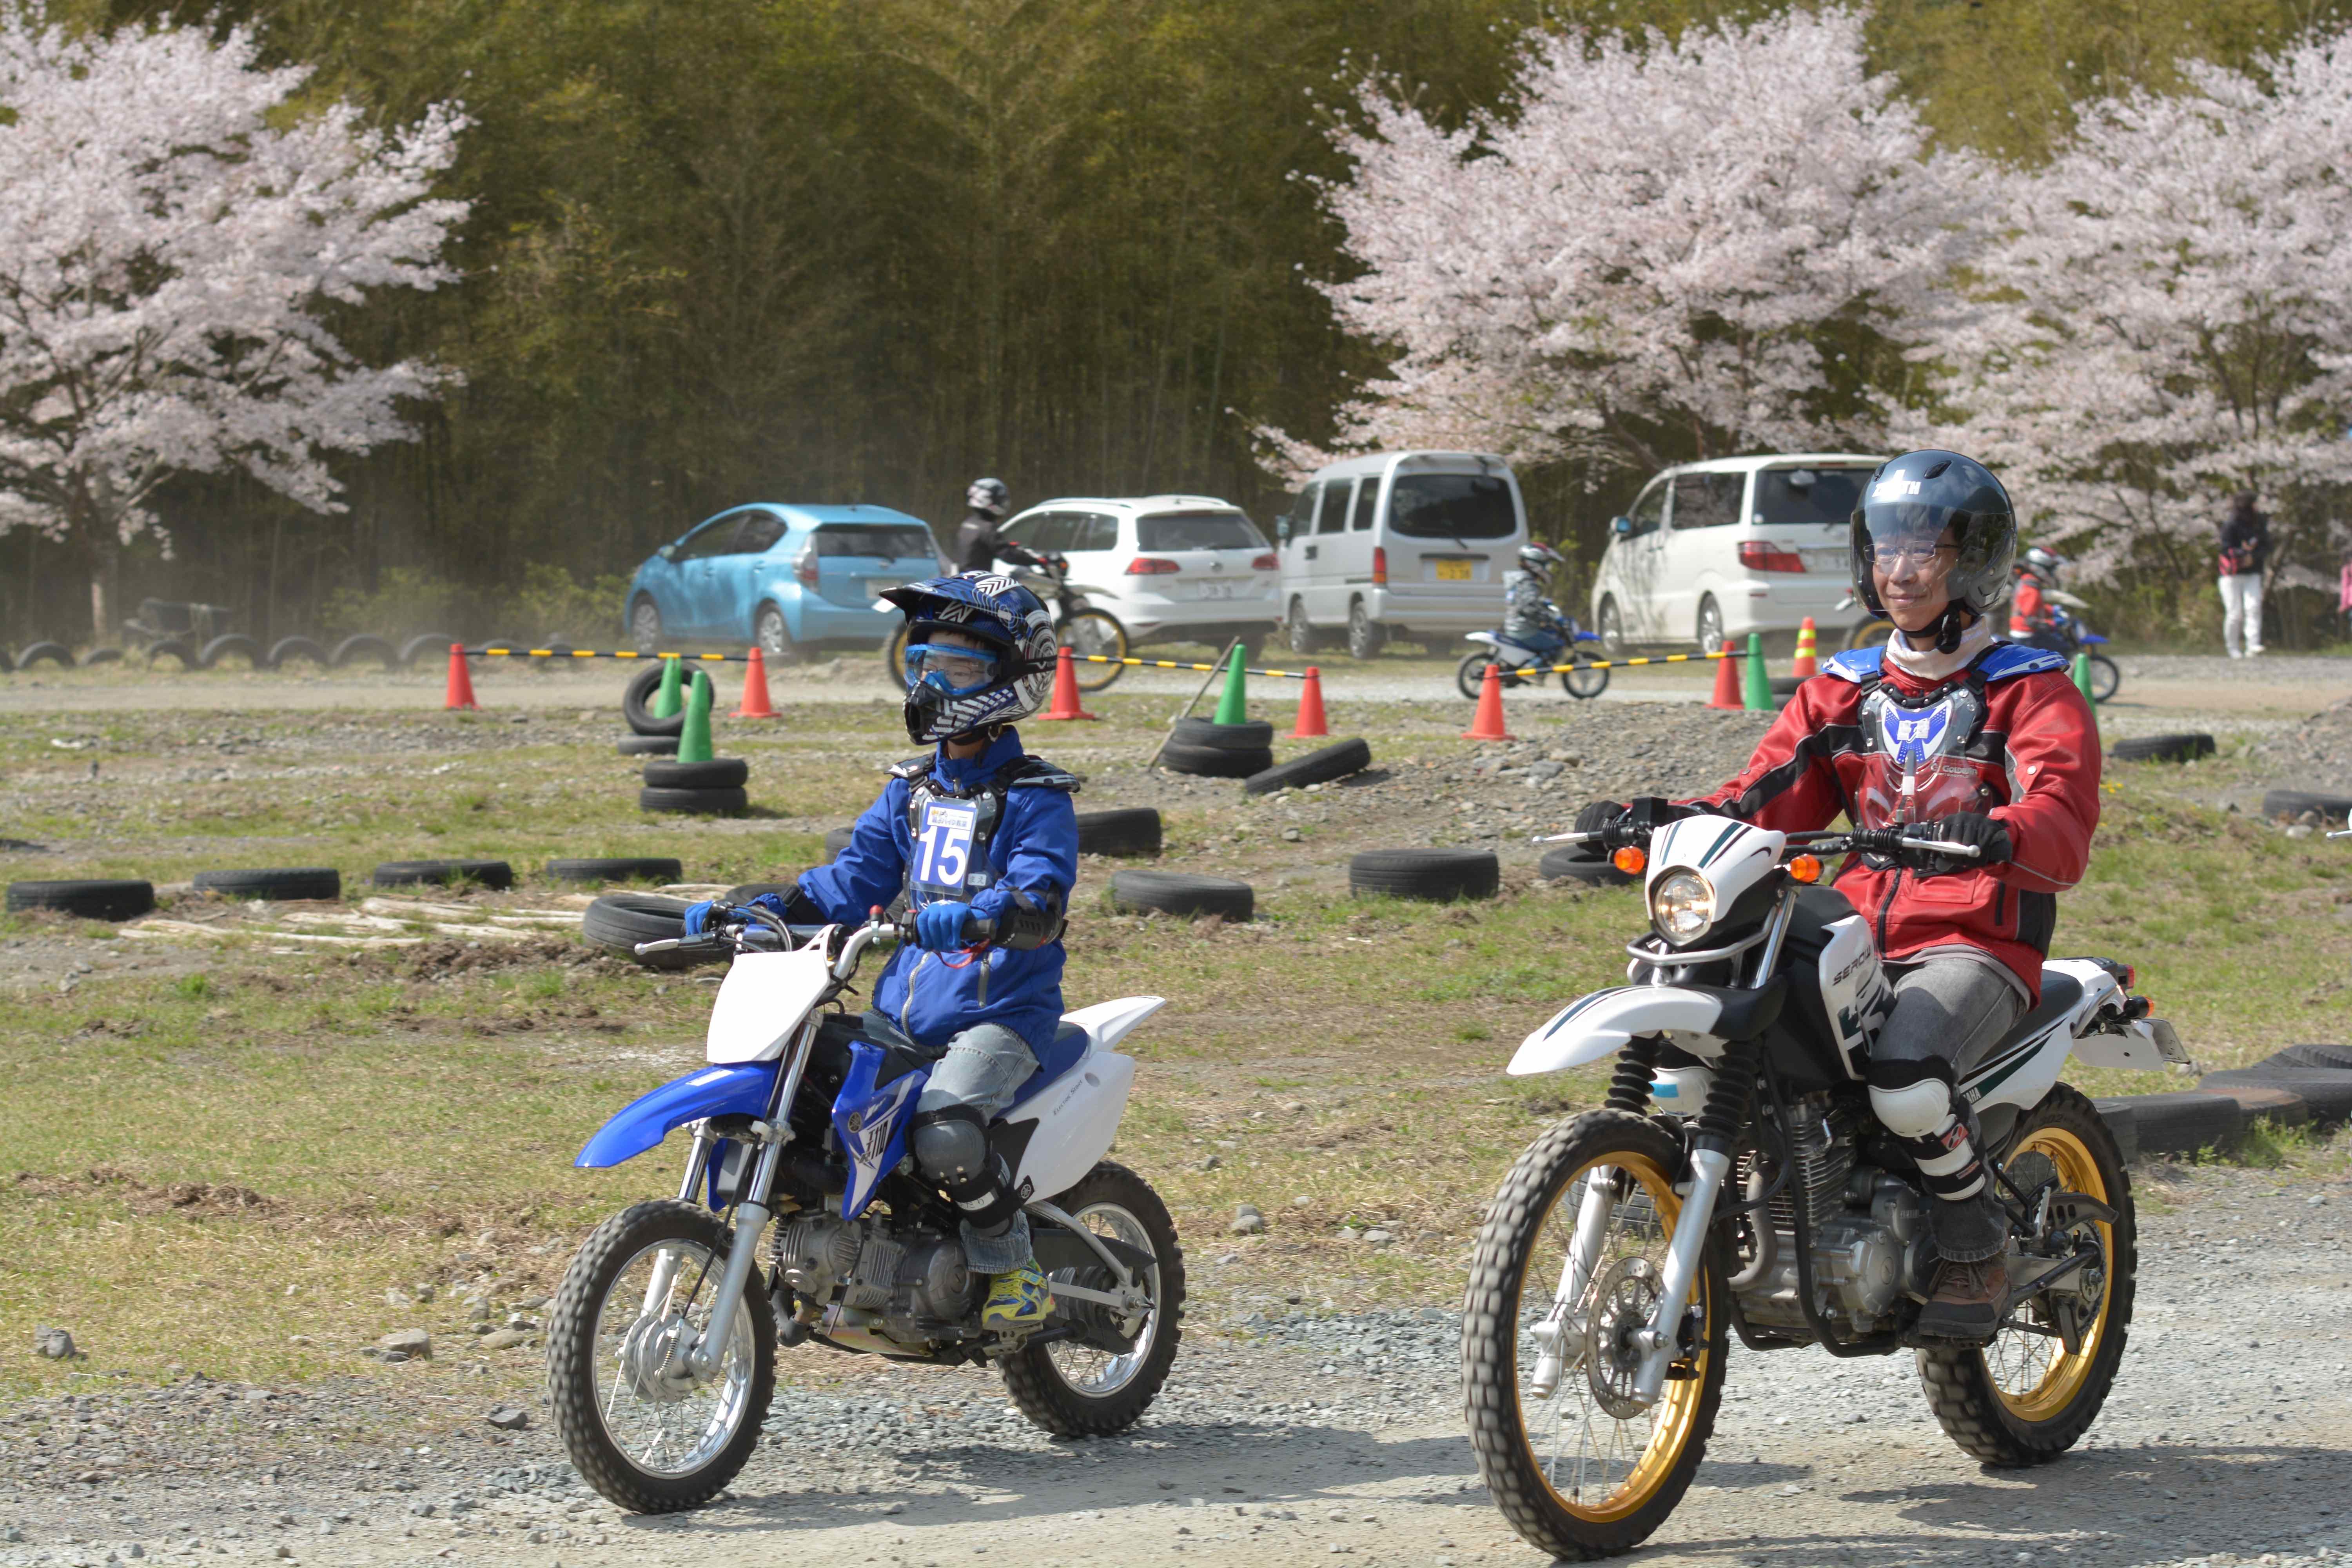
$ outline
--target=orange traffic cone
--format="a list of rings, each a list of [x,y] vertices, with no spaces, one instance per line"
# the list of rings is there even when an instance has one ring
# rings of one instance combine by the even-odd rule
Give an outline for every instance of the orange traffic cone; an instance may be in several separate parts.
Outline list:
[[[1794,678],[1801,679],[1811,678],[1817,673],[1817,630],[1813,617],[1808,616],[1802,619],[1798,635],[1791,673]]]
[[[740,705],[731,716],[741,718],[781,718],[771,703],[762,653],[760,647],[754,645],[750,647],[745,681]]]
[[[1072,648],[1065,645],[1058,651],[1055,681],[1050,707],[1041,719],[1050,721],[1079,720],[1096,720],[1097,716],[1085,710],[1081,705],[1076,679]]]
[[[1296,724],[1290,737],[1296,739],[1326,737],[1328,733],[1318,667],[1309,667],[1305,673]]]
[[[1744,710],[1744,695],[1738,659],[1727,643],[1722,652],[1715,656],[1717,667],[1713,690],[1706,705],[1710,708],[1736,710]]]
[[[1486,666],[1472,728],[1463,732],[1462,738],[1484,741],[1505,741],[1516,739],[1505,727],[1502,705],[1502,692],[1498,667],[1491,663]]]
[[[453,643],[450,647],[450,657],[445,699],[445,710],[473,710],[478,708],[471,684],[469,671],[462,644]]]

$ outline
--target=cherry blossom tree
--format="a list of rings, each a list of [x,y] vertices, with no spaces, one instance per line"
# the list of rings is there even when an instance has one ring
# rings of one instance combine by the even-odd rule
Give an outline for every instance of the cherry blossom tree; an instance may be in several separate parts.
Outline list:
[[[193,28],[75,35],[14,5],[0,11],[0,532],[27,526],[76,547],[89,569],[96,634],[108,636],[107,584],[121,547],[158,524],[148,503],[174,472],[218,472],[233,465],[316,512],[342,510],[328,458],[412,436],[400,405],[447,386],[450,374],[417,359],[369,366],[338,336],[341,319],[379,288],[433,289],[457,277],[439,255],[466,203],[428,198],[436,177],[451,163],[463,119],[454,105],[435,106],[414,125],[390,132],[369,127],[352,104],[296,102],[309,73],[301,68],[262,68],[253,34],[237,28],[216,42]]]
[[[2293,551],[2347,542],[2324,515],[2326,490],[2352,475],[2352,34],[2313,37],[2242,72],[2186,61],[2179,92],[2138,90],[2084,106],[2075,133],[2045,167],[2011,179],[1994,237],[1973,271],[1972,305],[1933,352],[1949,367],[1939,386],[1958,417],[1948,436],[2003,471],[2045,535],[2097,579],[2134,565],[2201,576],[2211,572],[2216,527],[2229,492],[2252,488],[2282,513],[2289,555],[2274,577],[2333,590],[2333,558],[2325,580]]]
[[[1650,468],[1680,458],[1760,446],[1798,448],[1878,442],[1907,369],[1898,352],[1908,317],[1970,244],[1962,194],[1985,171],[1966,157],[1927,154],[1924,129],[1887,78],[1865,70],[1860,16],[1834,8],[1664,36],[1531,36],[1513,107],[1447,131],[1376,86],[1360,93],[1363,128],[1339,136],[1356,173],[1325,193],[1360,275],[1324,286],[1342,326],[1394,352],[1387,372],[1339,414],[1339,447],[1449,446],[1497,451],[1515,458]],[[1260,431],[1269,467],[1295,470],[1323,455],[1280,431]]]

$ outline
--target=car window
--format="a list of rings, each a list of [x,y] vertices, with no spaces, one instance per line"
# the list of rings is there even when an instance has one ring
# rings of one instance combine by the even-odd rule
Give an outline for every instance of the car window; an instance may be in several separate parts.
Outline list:
[[[1874,468],[1863,466],[1835,468],[1809,466],[1766,469],[1759,473],[1753,521],[1759,523],[1847,524],[1860,505],[1862,492]]]
[[[1377,479],[1369,477],[1360,482],[1356,495],[1350,529],[1355,531],[1370,531],[1375,522],[1379,483]]]
[[[739,512],[725,515],[698,528],[679,545],[677,556],[678,560],[701,560],[730,553],[743,514]]]
[[[1639,537],[1657,531],[1663,522],[1668,487],[1664,481],[1654,481],[1641,496],[1628,514],[1633,525],[1631,537]]]
[[[1108,552],[1118,548],[1118,521],[1116,516],[1097,513],[1075,514],[1067,552]]]
[[[929,559],[936,556],[937,551],[929,530],[917,525],[904,524],[827,522],[819,526],[814,536],[819,557],[848,556],[889,559]]]
[[[772,548],[785,534],[788,526],[772,513],[756,510],[746,514],[740,527],[731,552],[739,554],[761,554]]]
[[[1336,534],[1344,531],[1347,519],[1347,481],[1335,480],[1327,482],[1316,531],[1318,535]],[[1360,487],[1372,481],[1357,481]]]
[[[1265,542],[1247,517],[1237,510],[1150,514],[1137,519],[1139,548],[1144,551],[1245,550],[1262,549]]]
[[[1002,531],[1003,536],[1034,551],[1062,552],[1069,548],[1073,520],[1072,514],[1046,512],[1034,514],[1017,521]]]
[[[1296,537],[1313,531],[1317,506],[1324,489],[1322,482],[1313,482],[1304,487],[1293,499],[1286,517],[1289,536]]]
[[[1491,475],[1457,473],[1399,474],[1391,489],[1390,523],[1394,531],[1406,537],[1467,541],[1507,538],[1517,531],[1518,520],[1508,480]]]
[[[1745,476],[1736,473],[1685,473],[1673,479],[1673,527],[1677,531],[1724,526],[1738,523]]]

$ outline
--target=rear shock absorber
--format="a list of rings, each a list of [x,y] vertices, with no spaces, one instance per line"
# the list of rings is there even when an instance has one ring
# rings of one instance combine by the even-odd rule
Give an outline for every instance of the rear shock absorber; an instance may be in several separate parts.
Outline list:
[[[1655,1064],[1662,1043],[1660,1036],[1633,1037],[1620,1052],[1604,1103],[1608,1108],[1637,1115],[1645,1115],[1652,1097]]]

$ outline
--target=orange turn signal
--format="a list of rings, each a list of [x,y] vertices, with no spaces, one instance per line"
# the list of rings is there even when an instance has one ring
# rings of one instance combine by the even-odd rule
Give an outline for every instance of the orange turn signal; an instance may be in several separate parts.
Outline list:
[[[1612,858],[1612,862],[1617,869],[1629,875],[1638,874],[1645,868],[1647,857],[1643,849],[1636,846],[1626,846],[1615,851]]]
[[[1805,884],[1817,883],[1822,872],[1822,863],[1818,858],[1810,854],[1801,854],[1790,860],[1787,866],[1788,874],[1795,881]]]

